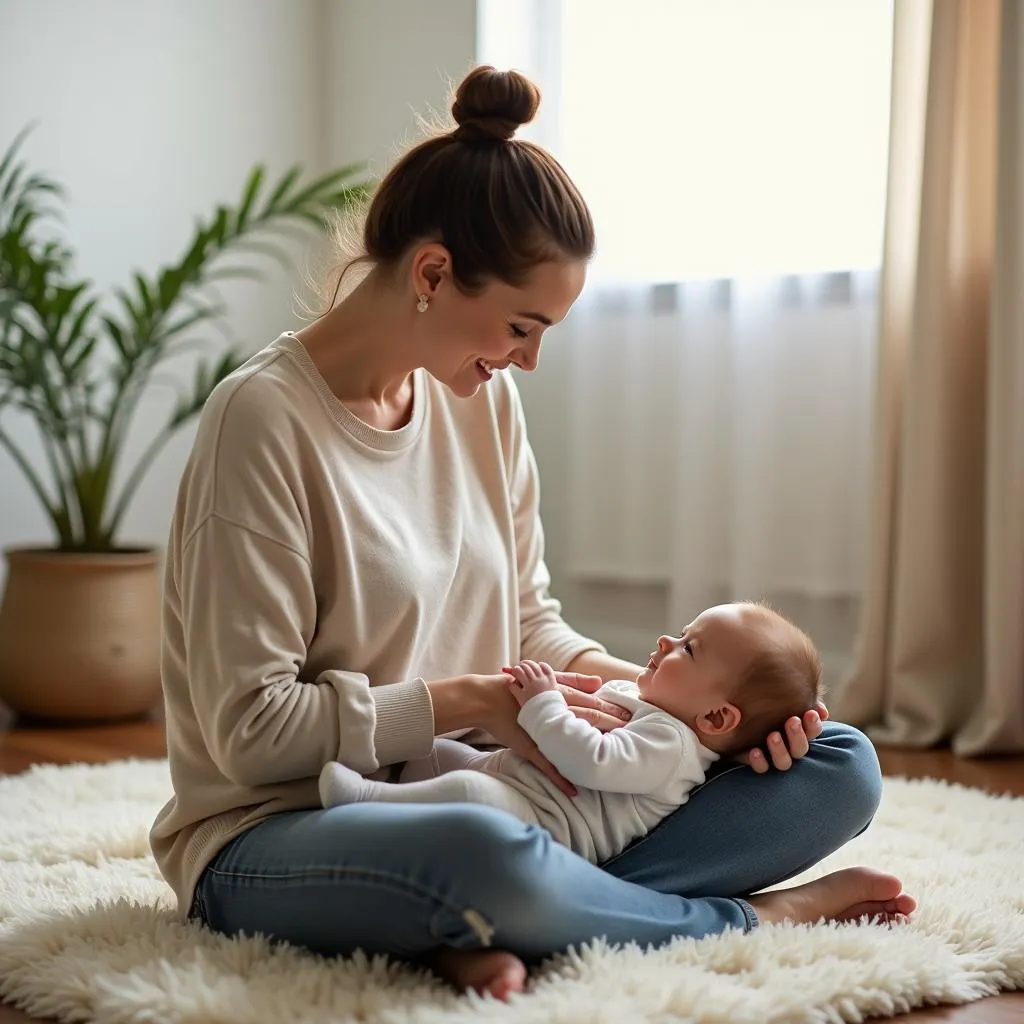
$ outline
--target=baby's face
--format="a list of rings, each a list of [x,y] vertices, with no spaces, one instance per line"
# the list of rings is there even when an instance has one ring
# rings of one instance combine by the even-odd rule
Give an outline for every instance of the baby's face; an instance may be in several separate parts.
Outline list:
[[[692,727],[699,717],[730,701],[731,689],[757,651],[763,636],[763,619],[751,607],[735,604],[712,607],[703,612],[677,637],[662,635],[658,641],[658,649],[652,653],[649,664],[637,678],[641,698],[659,707]]]

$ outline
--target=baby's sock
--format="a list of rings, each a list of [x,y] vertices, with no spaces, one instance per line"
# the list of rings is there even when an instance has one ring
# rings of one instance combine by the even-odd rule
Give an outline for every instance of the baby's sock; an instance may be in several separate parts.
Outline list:
[[[388,784],[366,779],[357,772],[338,762],[329,762],[323,767],[319,781],[319,792],[322,804],[325,808],[359,802],[367,802],[379,799],[376,792],[378,787]]]

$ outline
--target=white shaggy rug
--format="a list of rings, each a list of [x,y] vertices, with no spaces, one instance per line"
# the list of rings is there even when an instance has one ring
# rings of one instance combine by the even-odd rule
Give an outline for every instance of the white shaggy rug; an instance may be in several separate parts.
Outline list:
[[[996,797],[943,783],[887,780],[884,804],[872,829],[815,871],[868,862],[898,872],[922,903],[914,922],[902,928],[843,926],[765,927],[748,936],[733,933],[701,940],[679,940],[657,951],[606,948],[601,942],[549,965],[511,1005],[454,994],[432,978],[379,960],[330,961],[256,939],[231,940],[174,921],[167,890],[147,850],[147,827],[170,789],[166,763],[135,761],[92,767],[40,767],[23,776],[0,778],[0,996],[35,1015],[70,1022],[178,1022],[336,1024],[349,1021],[413,1024],[640,1022],[838,1022],[896,1013],[924,1004],[966,1002],[1003,989],[1024,987],[1024,798]]]

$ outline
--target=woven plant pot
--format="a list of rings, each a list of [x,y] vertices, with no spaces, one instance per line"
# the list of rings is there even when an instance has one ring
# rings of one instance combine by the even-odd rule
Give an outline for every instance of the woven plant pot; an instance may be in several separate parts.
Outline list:
[[[0,698],[19,714],[60,721],[94,721],[140,716],[153,708],[160,696],[160,630],[161,600],[158,552],[150,550],[129,550],[98,554],[84,554],[25,548],[7,550],[8,577],[0,613]]]

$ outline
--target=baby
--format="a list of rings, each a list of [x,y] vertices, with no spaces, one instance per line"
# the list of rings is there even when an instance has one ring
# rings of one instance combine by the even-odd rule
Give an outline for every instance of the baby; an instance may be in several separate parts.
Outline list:
[[[518,722],[562,775],[580,789],[570,798],[534,765],[508,749],[483,752],[457,741],[437,739],[431,759],[407,765],[398,784],[371,780],[336,762],[327,763],[320,776],[320,795],[325,807],[364,801],[403,803],[475,802],[506,810],[525,822],[545,828],[559,842],[596,864],[607,860],[644,835],[688,799],[689,792],[702,783],[710,765],[723,756],[738,754],[761,743],[789,717],[813,708],[820,695],[821,658],[808,636],[781,616],[760,604],[740,603],[708,608],[676,638],[664,636],[636,682],[612,681],[603,686],[596,695],[633,713],[626,725],[605,733],[574,715],[558,690],[553,670],[546,664],[528,661],[507,669],[509,686],[521,707]]]

